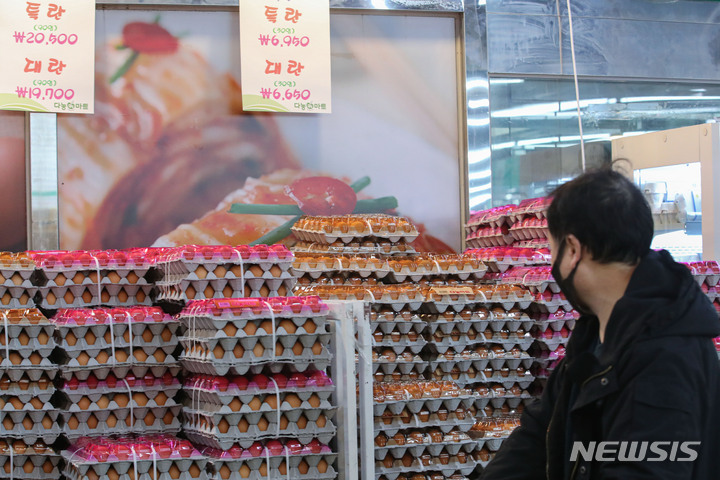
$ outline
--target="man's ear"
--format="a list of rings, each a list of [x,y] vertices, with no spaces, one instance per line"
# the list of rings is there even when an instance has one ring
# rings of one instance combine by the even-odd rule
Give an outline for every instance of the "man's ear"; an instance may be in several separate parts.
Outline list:
[[[571,269],[575,267],[582,257],[583,250],[583,246],[574,234],[568,234],[566,238],[566,250],[568,254],[570,264],[569,267]]]

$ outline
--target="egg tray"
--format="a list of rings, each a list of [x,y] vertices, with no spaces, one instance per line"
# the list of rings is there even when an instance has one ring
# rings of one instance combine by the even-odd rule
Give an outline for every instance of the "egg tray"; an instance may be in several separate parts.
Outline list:
[[[455,381],[462,389],[468,385],[482,383],[496,383],[501,384],[506,388],[510,388],[517,383],[523,389],[527,389],[534,379],[533,375],[527,374],[521,377],[514,373],[510,373],[507,377],[503,377],[499,372],[494,372],[493,377],[487,377],[483,371],[477,371],[475,376],[473,377],[466,373],[461,372],[456,374],[450,373],[439,375],[433,374],[433,380],[438,381]]]
[[[388,348],[393,350],[396,354],[400,354],[404,351],[408,351],[408,350],[414,354],[418,354],[429,342],[420,335],[415,341],[409,339],[407,335],[401,335],[399,340],[395,341],[388,335],[385,335],[382,341],[378,342],[373,337],[372,344],[372,348]]]
[[[15,352],[21,360],[20,363],[13,363],[11,358],[4,358],[6,352],[0,347],[0,370],[2,370],[14,381],[18,381],[23,375],[27,375],[31,381],[36,381],[41,377],[44,372],[52,372],[57,371],[58,365],[47,358],[35,359],[37,363],[33,363],[30,358],[23,358],[23,355],[33,356],[31,351],[10,352],[12,357]]]
[[[537,311],[551,313],[555,313],[561,308],[566,311],[572,310],[572,307],[569,302],[558,294],[556,294],[551,299],[537,296],[532,303],[532,308]]]
[[[386,335],[390,334],[394,331],[398,332],[402,335],[406,335],[411,331],[420,334],[427,328],[427,323],[420,320],[415,321],[371,321],[370,324],[372,334],[379,331]]]
[[[249,476],[239,470],[246,464],[236,461],[215,461],[209,458],[209,463],[213,468],[215,473],[211,475],[212,480],[286,480],[288,477],[288,473],[283,474],[276,468],[271,468],[268,474],[263,475],[258,470],[259,466],[250,472]],[[335,479],[338,475],[332,465],[328,464],[327,471],[321,474],[316,466],[309,466],[307,473],[302,474],[296,466],[289,469],[289,478],[296,480],[330,480]],[[230,474],[225,473],[221,475],[220,470],[227,465]]]
[[[536,330],[540,332],[544,332],[549,329],[558,332],[564,328],[566,328],[570,330],[574,329],[577,320],[573,318],[569,319],[548,320],[540,321],[535,321],[533,325],[535,326]]]
[[[390,268],[387,263],[387,259],[365,259],[361,257],[347,256],[325,256],[326,260],[318,259],[314,261],[308,257],[296,259],[290,272],[297,277],[306,276],[313,280],[323,277],[340,274],[342,275],[357,274],[364,278],[371,277],[377,279],[384,279],[390,272]]]
[[[81,286],[84,290],[78,295],[74,294],[69,287],[40,288],[34,298],[34,302],[38,307],[50,310],[64,308],[91,308],[101,305],[123,306],[127,307],[141,305],[150,306],[152,303],[151,294],[154,287],[150,286],[137,286],[127,285],[118,287],[118,294],[112,295],[108,292],[109,286],[103,286],[100,301],[97,296],[97,288],[93,286]]]
[[[55,442],[62,432],[57,420],[59,416],[60,411],[54,409],[45,411],[21,412],[6,413],[4,418],[0,423],[0,438],[11,439],[18,439],[23,441],[27,444],[33,444],[40,440],[47,444],[51,444]],[[41,422],[47,418],[52,422],[50,428],[45,428]],[[31,428],[27,428],[23,423],[26,419],[33,423]],[[10,422],[13,422],[12,429],[7,427]],[[12,421],[13,417],[19,419],[19,421]]]
[[[182,317],[184,327],[191,331],[197,329],[208,331],[204,336],[221,338],[226,337],[238,338],[263,336],[272,335],[272,327],[268,333],[260,326],[267,321],[272,321],[268,318],[244,319],[216,319],[198,316],[193,318]],[[298,316],[289,318],[285,317],[277,317],[274,319],[275,331],[275,335],[307,334],[322,333],[326,333],[325,326],[327,322],[326,317],[300,317]],[[320,332],[306,330],[305,325],[310,320],[315,326],[315,330],[320,329]],[[249,335],[246,331],[251,323],[254,327],[254,333]],[[297,329],[293,332],[289,333],[288,327]],[[286,321],[293,323],[289,324],[285,325]],[[261,333],[257,334],[258,329]]]
[[[183,402],[188,411],[201,411],[208,416],[212,416],[216,424],[224,418],[230,423],[238,423],[243,417],[252,425],[257,424],[262,416],[268,419],[283,414],[291,422],[297,421],[301,414],[311,421],[315,421],[321,413],[334,412],[336,408],[328,399],[329,393],[325,398],[318,396],[318,406],[313,406],[306,400],[302,400],[300,405],[292,406],[282,395],[279,408],[273,408],[267,403],[261,403],[256,410],[249,405],[240,401],[241,405],[231,403],[225,404],[219,404],[202,400],[188,395]],[[277,398],[273,393],[272,397]]]
[[[226,339],[239,339],[243,348],[250,349],[260,341],[267,349],[271,346],[275,337],[277,341],[283,342],[284,347],[292,347],[297,339],[329,334],[326,329],[327,320],[323,317],[318,317],[305,319],[298,317],[291,319],[277,319],[273,322],[267,318],[257,326],[258,320],[242,320],[235,322],[227,322],[221,330],[213,327],[208,328],[200,322],[189,321],[186,338],[218,339],[222,342]],[[248,333],[248,324],[252,324],[254,328],[253,334]]]
[[[181,370],[180,364],[175,361],[167,361],[172,357],[167,355],[165,363],[159,364],[118,362],[115,364],[110,363],[99,365],[94,359],[90,359],[87,365],[83,366],[77,365],[62,365],[60,368],[60,377],[65,380],[69,380],[75,377],[81,381],[86,381],[92,373],[98,380],[103,380],[111,373],[118,378],[124,378],[130,374],[134,375],[137,378],[151,375],[157,378],[162,376],[169,371],[173,376],[177,376]]]
[[[313,387],[298,389],[279,389],[269,388],[252,392],[235,388],[222,392],[218,390],[210,391],[186,386],[183,391],[189,396],[186,402],[191,405],[201,405],[200,409],[215,413],[224,414],[239,413],[250,414],[260,412],[276,411],[263,401],[269,397],[280,397],[281,411],[286,411],[290,408],[308,409],[317,408],[327,409],[331,407],[330,398],[335,389],[334,385],[329,385],[322,387]],[[284,406],[285,398],[291,394],[296,395],[303,404],[295,407]],[[321,402],[321,407],[312,407],[307,402],[315,394]],[[255,397],[263,402],[258,410],[254,410],[248,405]],[[234,410],[229,406],[235,400],[239,400],[243,406],[238,410]]]
[[[470,306],[477,305],[482,305],[497,304],[506,310],[510,310],[516,307],[522,310],[526,309],[532,304],[533,300],[529,298],[520,298],[514,296],[503,298],[496,297],[484,298],[480,295],[460,295],[456,296],[444,295],[433,295],[434,301],[427,300],[424,307],[424,311],[431,313],[443,313],[447,311],[461,312]]]
[[[500,448],[503,442],[509,438],[509,434],[497,437],[479,437],[475,439],[477,445],[476,449],[480,449],[485,448],[491,452],[497,452]]]
[[[447,418],[441,421],[436,413],[430,413],[429,419],[425,421],[420,420],[416,413],[406,417],[392,416],[390,423],[385,423],[384,418],[380,416],[375,416],[374,421],[374,429],[375,435],[381,432],[385,433],[388,437],[393,436],[397,433],[402,430],[422,428],[438,428],[445,434],[454,429],[456,429],[462,432],[467,432],[474,425],[475,421],[468,413],[463,420],[457,418],[454,412],[448,412]],[[406,423],[403,418],[408,420]]]
[[[229,456],[217,457],[214,452],[220,452],[213,449],[205,449],[201,452],[207,457],[209,466],[211,470],[217,473],[223,465],[228,466],[232,472],[237,473],[242,465],[247,465],[252,471],[259,470],[262,465],[270,465],[270,469],[277,469],[283,463],[289,463],[290,469],[296,469],[300,462],[305,461],[311,469],[316,467],[321,460],[325,460],[329,467],[336,463],[337,454],[332,452],[327,446],[327,451],[315,453],[307,452],[282,454],[274,455],[269,453],[265,454],[261,452],[258,456],[249,455],[246,450],[241,457],[235,458]]]
[[[279,373],[288,366],[294,371],[303,372],[312,367],[322,370],[329,366],[332,356],[326,349],[320,355],[315,355],[305,349],[302,355],[298,356],[286,354],[282,357],[273,357],[269,355],[255,363],[223,363],[206,359],[201,356],[181,355],[181,361],[184,368],[192,373],[218,376],[256,374],[261,373],[267,368],[273,373]]]
[[[60,390],[70,401],[76,403],[85,396],[90,397],[93,401],[103,395],[115,393],[128,393],[128,389],[132,392],[142,392],[146,394],[156,394],[162,391],[170,398],[174,397],[180,390],[182,385],[178,378],[166,374],[162,377],[134,378],[133,377],[114,379],[110,385],[106,380],[98,380],[94,379],[91,386],[86,380],[81,382],[77,379],[72,379],[65,381]],[[148,382],[152,378],[152,383]]]
[[[564,338],[559,335],[553,335],[553,338],[536,337],[535,340],[538,344],[544,345],[547,349],[551,351],[555,351],[561,345],[565,346],[569,341],[569,337]]]
[[[180,289],[185,293],[191,285],[198,294],[195,299],[200,300],[206,295],[205,291],[208,286],[214,291],[213,296],[207,298],[241,298],[245,296],[245,290],[248,289],[253,292],[258,292],[264,287],[271,291],[278,291],[282,285],[289,293],[296,284],[296,278],[289,272],[283,272],[282,276],[274,277],[268,272],[263,277],[257,278],[228,278],[209,280],[211,279],[182,280],[179,284]],[[226,296],[224,291],[229,286],[234,295]]]
[[[181,322],[188,323],[188,319],[194,318],[212,321],[230,320],[234,321],[243,320],[268,319],[273,317],[280,318],[287,318],[302,317],[306,318],[327,316],[330,308],[316,296],[305,296],[303,297],[278,297],[266,299],[251,298],[215,299],[192,301],[185,307],[178,317]]]
[[[402,445],[396,445],[393,439],[389,438],[386,446],[382,447],[375,445],[374,449],[375,455],[375,460],[382,460],[389,454],[395,459],[400,459],[408,453],[413,457],[419,458],[426,453],[434,457],[438,456],[444,450],[451,456],[455,456],[461,450],[469,454],[475,450],[478,441],[469,438],[455,442],[428,443],[410,445],[406,444]]]
[[[382,402],[374,401],[373,406],[374,415],[377,417],[381,416],[385,411],[389,411],[394,415],[400,415],[405,408],[412,414],[418,414],[423,408],[431,412],[436,412],[443,407],[449,412],[453,412],[461,407],[468,409],[474,404],[477,397],[476,395],[461,395],[456,397],[408,399],[385,401]]]
[[[66,465],[62,473],[67,480],[87,480],[91,478],[101,480],[211,480],[206,470],[207,460],[203,457],[199,458],[193,457],[176,460],[160,459],[154,464],[152,460],[137,460],[136,465],[131,461],[109,461],[101,463],[79,463],[79,459],[73,457],[64,450],[63,455],[66,461]],[[194,464],[200,472],[199,476],[193,476],[189,470]],[[170,471],[173,465],[179,470],[178,476],[174,476]],[[155,478],[155,469],[157,469],[157,478]]]
[[[182,426],[179,417],[182,408],[178,406],[167,409],[157,409],[159,414],[166,410],[164,414],[155,418],[151,425],[146,424],[147,418],[137,417],[142,413],[148,414],[150,411],[141,412],[139,408],[137,413],[134,412],[135,421],[132,426],[128,426],[125,422],[118,419],[117,423],[113,426],[108,425],[106,420],[98,421],[97,425],[92,428],[85,423],[80,422],[77,428],[73,429],[68,423],[71,417],[64,422],[63,433],[69,440],[73,441],[83,437],[104,437],[111,431],[113,435],[128,434],[157,434],[180,433]],[[172,417],[172,422],[166,423],[165,417],[169,412]],[[88,419],[90,414],[95,415],[96,419],[102,411],[95,413],[88,413]],[[105,412],[109,414],[114,412]]]
[[[8,377],[8,382],[0,382],[0,398],[7,403],[10,397],[18,397],[22,403],[27,403],[33,398],[37,397],[44,403],[48,402],[56,390],[53,381],[47,376],[42,379],[43,386],[36,381],[29,381],[29,379],[23,379],[22,386],[18,381],[10,382]]]
[[[440,357],[429,361],[429,368],[434,372],[439,371],[445,374],[449,374],[456,369],[460,372],[467,372],[470,367],[474,368],[477,371],[484,370],[489,364],[495,370],[499,370],[506,366],[511,370],[515,370],[522,365],[527,369],[533,364],[534,359],[528,356],[524,358],[493,358],[465,359],[456,357],[451,360],[444,360]]]
[[[41,358],[46,359],[48,358],[55,348],[55,344],[50,337],[46,344],[40,344],[37,338],[30,338],[24,346],[19,339],[15,338],[13,339],[9,338],[9,346],[0,345],[0,366],[7,357],[13,353],[17,353],[23,359],[27,359],[34,353],[39,354]]]
[[[5,287],[0,287],[0,308],[7,309],[17,309],[32,308],[36,307],[36,289],[23,289],[20,291],[16,291],[17,289],[10,290]]]
[[[380,371],[386,375],[390,375],[398,370],[403,375],[409,375],[412,371],[422,375],[428,368],[428,363],[423,360],[414,360],[410,362],[398,360],[392,362],[387,360],[382,362],[377,361],[373,361],[372,365],[373,373]]]
[[[23,318],[18,321],[12,322],[8,321],[7,325],[8,339],[13,340],[17,340],[23,333],[31,339],[36,339],[43,331],[51,340],[55,330],[54,325],[47,320],[35,323],[31,323],[25,318]],[[0,340],[1,344],[0,348],[4,348],[5,342],[5,323],[0,315]]]
[[[173,407],[179,404],[173,398],[173,396],[168,395],[164,401],[157,402],[156,398],[160,392],[136,392],[128,398],[128,392],[126,391],[122,400],[123,405],[114,400],[115,396],[124,395],[121,393],[116,393],[100,395],[93,395],[91,403],[84,408],[80,406],[77,402],[68,401],[62,406],[64,416],[74,413],[98,413],[102,412],[113,413],[120,419],[124,411],[137,410],[165,408]],[[141,393],[147,398],[139,398]],[[142,401],[146,401],[144,405],[141,404]]]
[[[482,332],[489,327],[490,321],[486,319],[487,320],[462,320],[456,321],[428,320],[426,324],[427,328],[426,333],[431,336],[439,330],[442,334],[449,335],[454,329],[460,333],[465,334],[469,331],[471,327],[477,332]]]
[[[84,351],[72,350],[64,353],[60,360],[62,373],[77,372],[110,368],[118,378],[126,376],[128,371],[136,366],[144,368],[166,367],[177,365],[178,361],[172,354],[178,349],[176,345],[164,345],[160,345],[139,347],[135,346],[132,352],[127,348],[116,347],[113,352],[112,348],[89,349]],[[86,364],[81,364],[79,358],[82,353],[86,353],[89,357]],[[101,362],[97,358],[102,351],[107,355],[107,361]],[[164,353],[164,359],[160,361],[153,355],[160,352]],[[118,358],[118,352],[123,352],[124,361],[114,360]],[[148,357],[141,360],[137,357],[141,354]],[[115,357],[111,356],[115,353]]]
[[[387,242],[393,245],[398,244],[410,244],[417,238],[418,232],[414,229],[409,232],[402,232],[376,231],[368,229],[363,231],[354,231],[342,232],[338,229],[328,232],[320,230],[309,230],[295,226],[291,229],[296,238],[302,242],[326,245],[337,245],[341,243],[346,245],[354,242],[367,243],[371,242],[376,243]]]
[[[476,465],[472,458],[466,458],[465,464],[458,461],[457,456],[451,456],[447,464],[443,464],[438,457],[431,457],[428,464],[423,463],[421,459],[414,457],[411,465],[406,466],[399,460],[395,460],[392,468],[388,468],[384,466],[382,461],[376,461],[375,471],[376,479],[380,475],[384,475],[389,480],[394,480],[402,474],[413,474],[419,471],[427,472],[438,471],[448,477],[458,472],[463,475],[470,475],[474,470]]]
[[[372,243],[372,246],[364,246],[354,245],[353,243],[347,244],[340,242],[336,242],[332,244],[318,243],[313,243],[301,241],[297,242],[292,248],[293,252],[300,253],[320,253],[344,255],[407,255],[417,253],[411,245],[401,242],[396,243],[384,242],[372,242],[368,239],[368,243]]]
[[[448,265],[446,269],[436,263],[432,268],[418,268],[414,271],[407,266],[403,266],[399,269],[394,266],[398,260],[389,259],[390,272],[389,279],[397,283],[401,283],[406,281],[417,282],[423,278],[433,278],[437,279],[450,277],[455,278],[461,281],[482,279],[487,271],[487,267],[483,264],[475,268],[468,264],[464,264],[462,268],[458,268],[457,265]]]
[[[13,421],[19,416],[21,422],[24,413],[49,411],[56,408],[49,402],[53,394],[54,390],[52,391],[44,391],[39,395],[35,395],[23,392],[23,395],[4,395],[0,396],[2,400],[2,409],[0,409],[0,421],[10,414],[14,414]],[[42,406],[35,406],[30,402],[36,399],[35,403],[40,402]],[[43,418],[41,414],[38,420],[33,416],[33,421],[40,421]],[[13,404],[13,400],[20,403],[19,408]]]
[[[256,441],[281,437],[291,437],[296,438],[302,443],[308,443],[315,437],[322,443],[329,443],[336,436],[336,427],[329,418],[324,428],[320,428],[309,422],[305,429],[299,429],[295,423],[290,423],[287,429],[278,431],[276,423],[270,423],[266,431],[260,431],[256,425],[251,425],[246,432],[239,432],[238,427],[231,425],[227,433],[222,434],[213,426],[200,427],[192,423],[190,416],[197,418],[203,418],[203,414],[194,414],[186,411],[183,429],[185,436],[195,444],[223,450],[228,449],[237,444],[244,448],[248,448]]]
[[[3,474],[8,475],[11,480],[40,480],[57,479],[61,476],[58,466],[60,458],[57,454],[48,455],[47,453],[41,455],[29,454],[27,452],[21,455],[15,454],[11,456],[4,453],[0,455],[0,470]]]
[[[112,323],[90,324],[81,325],[68,323],[59,324],[54,328],[57,332],[57,337],[65,341],[63,348],[73,348],[73,346],[67,345],[66,338],[71,332],[76,338],[84,337],[87,333],[91,332],[99,339],[104,339],[105,335],[109,336],[111,326],[115,341],[115,346],[128,346],[130,324],[127,322],[121,323],[116,322]],[[152,344],[156,340],[167,327],[174,337],[180,325],[179,321],[169,318],[160,322],[152,321],[152,318],[142,322],[132,321],[133,345]],[[146,341],[141,337],[148,329],[152,334],[154,340]],[[124,339],[128,336],[128,340]],[[111,343],[106,341],[108,345]]]

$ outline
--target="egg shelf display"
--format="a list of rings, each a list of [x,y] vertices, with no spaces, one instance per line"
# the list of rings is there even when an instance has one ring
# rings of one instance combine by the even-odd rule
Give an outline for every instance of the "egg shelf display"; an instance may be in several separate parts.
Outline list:
[[[516,415],[508,416],[480,419],[468,433],[477,443],[477,452],[481,466],[485,467],[502,445],[503,441],[507,439],[514,429],[520,425],[520,418]]]
[[[527,242],[539,247],[547,244],[547,224],[546,211],[552,199],[548,197],[523,200],[519,205],[508,205],[494,208],[474,213],[465,227],[466,237],[466,244],[471,248],[499,247]]]
[[[0,471],[6,476],[2,477],[17,480],[40,480],[57,479],[61,476],[58,466],[61,457],[41,440],[34,443],[27,443],[21,440],[8,441],[0,440]]]
[[[315,216],[303,216],[293,225],[292,230],[297,239],[302,241],[326,244],[332,244],[340,241],[346,244],[359,240],[369,239],[380,240],[386,240],[393,244],[402,242],[410,243],[416,239],[418,235],[417,229],[407,218],[389,215],[373,214],[371,215]]]
[[[142,436],[125,436],[109,438],[80,438],[68,449],[61,453],[66,463],[62,474],[69,480],[209,480],[210,476],[207,471],[207,459],[189,441],[178,439],[170,434]]]
[[[242,375],[250,371],[257,373],[266,367],[279,372],[286,364],[298,371],[303,371],[312,365],[321,370],[325,369],[329,364],[331,357],[328,347],[330,336],[326,328],[328,307],[317,298],[277,297],[265,299],[215,299],[190,302],[179,318],[186,329],[186,335],[179,338],[184,348],[181,358],[184,368],[194,373],[217,375]]]
[[[245,449],[236,444],[225,451],[207,447],[201,451],[207,457],[213,480],[283,480],[289,478],[300,480],[332,480],[338,476],[334,466],[337,456],[328,445],[322,444],[316,438],[305,444],[296,439],[290,438],[279,440],[275,439],[264,442],[255,442]]]
[[[33,298],[38,290],[33,282],[33,275],[36,269],[36,265],[32,258],[25,252],[18,253],[0,252],[0,307],[8,309],[34,307]]]
[[[175,294],[183,300],[198,300],[215,298],[264,297],[285,296],[291,292],[296,280],[289,270],[293,260],[293,254],[283,245],[264,245],[250,246],[242,245],[237,247],[227,246],[187,246],[174,248],[171,254],[158,263],[158,274],[163,278],[157,282],[161,285],[159,299],[172,299]]]

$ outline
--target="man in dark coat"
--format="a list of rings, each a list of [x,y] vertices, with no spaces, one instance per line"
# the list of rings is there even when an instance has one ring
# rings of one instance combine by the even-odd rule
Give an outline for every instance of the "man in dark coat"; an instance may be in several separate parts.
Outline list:
[[[717,311],[695,282],[686,266],[676,263],[666,251],[650,251],[653,229],[652,213],[640,190],[618,172],[603,170],[584,174],[556,189],[548,214],[554,277],[571,304],[581,313],[568,345],[565,357],[552,374],[541,398],[525,408],[520,424],[481,475],[482,480],[536,480],[635,479],[720,480],[720,366],[712,338],[720,336],[720,322]]]

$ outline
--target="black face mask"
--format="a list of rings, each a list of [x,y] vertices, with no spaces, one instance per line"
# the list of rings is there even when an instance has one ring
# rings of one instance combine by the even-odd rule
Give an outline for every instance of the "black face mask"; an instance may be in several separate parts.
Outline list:
[[[560,265],[565,249],[566,241],[564,237],[560,244],[556,258],[553,264],[551,272],[560,289],[572,307],[583,316],[588,315],[595,315],[586,304],[581,301],[577,292],[574,286],[574,276],[580,262],[579,259],[568,276],[563,280],[560,271]]]

